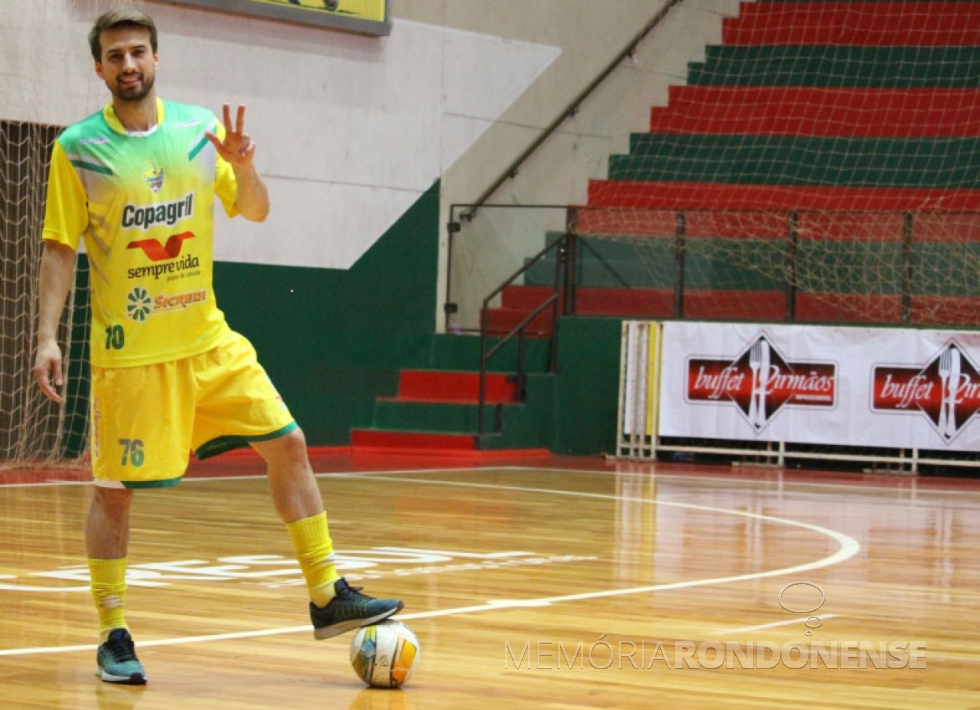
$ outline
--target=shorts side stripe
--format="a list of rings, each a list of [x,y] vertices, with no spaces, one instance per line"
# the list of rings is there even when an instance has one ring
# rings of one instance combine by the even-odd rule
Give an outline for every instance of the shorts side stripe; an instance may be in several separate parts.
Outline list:
[[[206,459],[234,449],[248,446],[251,442],[272,440],[290,433],[298,427],[297,423],[294,421],[273,432],[261,435],[247,436],[238,435],[218,437],[203,444],[194,452],[199,460]]]
[[[182,479],[182,476],[174,478],[161,480],[133,481],[121,481],[122,487],[129,489],[159,488],[176,486]]]

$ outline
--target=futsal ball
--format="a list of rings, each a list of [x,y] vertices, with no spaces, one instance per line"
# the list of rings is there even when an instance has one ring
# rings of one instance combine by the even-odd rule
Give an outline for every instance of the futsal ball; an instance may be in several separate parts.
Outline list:
[[[351,663],[356,673],[364,682],[373,687],[384,688],[397,688],[409,679],[420,656],[420,646],[417,638],[411,630],[401,622],[390,620],[379,624],[363,627],[356,632],[351,643],[350,652]]]

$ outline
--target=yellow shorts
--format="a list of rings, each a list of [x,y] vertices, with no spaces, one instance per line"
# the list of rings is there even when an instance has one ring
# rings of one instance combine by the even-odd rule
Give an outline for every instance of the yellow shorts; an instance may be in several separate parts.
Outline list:
[[[131,488],[162,487],[177,484],[185,472],[191,449],[202,459],[257,441],[273,439],[288,433],[298,427],[258,360],[254,349],[244,336],[230,332],[215,348],[204,353],[170,362],[124,368],[92,368],[91,427],[91,457],[96,485]]]

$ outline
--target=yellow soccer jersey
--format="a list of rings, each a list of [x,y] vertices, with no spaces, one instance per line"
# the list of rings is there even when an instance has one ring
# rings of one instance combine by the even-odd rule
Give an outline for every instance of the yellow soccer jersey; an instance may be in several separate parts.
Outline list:
[[[212,286],[213,260],[213,205],[217,194],[229,216],[234,216],[237,187],[232,167],[218,155],[204,133],[209,130],[224,138],[224,129],[213,113],[203,108],[159,100],[157,129],[143,134],[128,134],[109,103],[103,110],[64,130],[55,143],[50,169],[43,237],[78,249],[80,237],[84,236],[90,269],[92,315],[91,362],[98,367],[123,367],[170,361],[204,352],[213,347],[228,330],[223,313],[217,308]]]

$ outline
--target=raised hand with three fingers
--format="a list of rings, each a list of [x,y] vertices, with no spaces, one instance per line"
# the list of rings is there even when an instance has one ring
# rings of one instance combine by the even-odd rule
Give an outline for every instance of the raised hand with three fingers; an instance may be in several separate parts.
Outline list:
[[[245,105],[239,104],[235,125],[231,126],[230,107],[226,102],[223,106],[223,121],[226,131],[223,142],[217,134],[209,131],[206,135],[220,156],[234,168],[242,168],[251,164],[257,145],[244,130]]]

